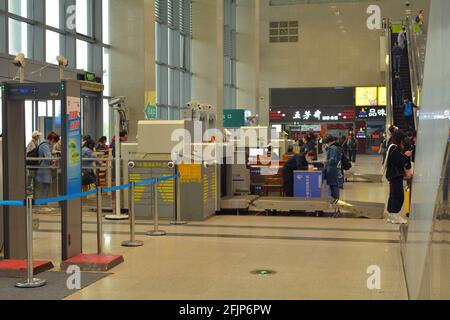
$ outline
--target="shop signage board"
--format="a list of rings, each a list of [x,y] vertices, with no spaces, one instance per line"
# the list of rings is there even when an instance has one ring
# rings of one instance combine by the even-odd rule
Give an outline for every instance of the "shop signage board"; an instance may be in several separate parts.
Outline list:
[[[270,108],[270,123],[283,123],[287,124],[291,123],[300,124],[323,123],[332,122],[351,122],[355,120],[355,107],[289,107],[285,108]]]
[[[357,119],[383,119],[387,117],[387,111],[386,107],[381,107],[376,106],[372,107],[357,107],[356,110],[356,115]]]

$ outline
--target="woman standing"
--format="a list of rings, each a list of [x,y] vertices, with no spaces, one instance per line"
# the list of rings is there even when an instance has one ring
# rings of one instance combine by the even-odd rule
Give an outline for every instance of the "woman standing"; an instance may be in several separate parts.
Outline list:
[[[42,143],[39,148],[38,153],[38,158],[46,158],[46,160],[42,160],[39,165],[40,167],[37,172],[36,178],[38,193],[38,199],[47,199],[49,195],[50,189],[52,182],[52,171],[51,167],[55,165],[55,160],[50,160],[52,157],[52,151],[54,147],[60,140],[59,135],[54,132],[50,132],[47,137],[46,142]]]
[[[412,155],[412,151],[404,151],[404,146],[405,134],[401,131],[397,131],[393,133],[389,147],[386,155],[386,159],[384,164],[384,168],[386,171],[386,178],[389,182],[390,186],[390,194],[388,204],[388,214],[389,212],[388,222],[394,224],[407,224],[407,220],[401,217],[400,213],[404,204],[405,199],[403,182],[405,178],[409,179],[412,177],[411,168],[412,168],[410,159]]]

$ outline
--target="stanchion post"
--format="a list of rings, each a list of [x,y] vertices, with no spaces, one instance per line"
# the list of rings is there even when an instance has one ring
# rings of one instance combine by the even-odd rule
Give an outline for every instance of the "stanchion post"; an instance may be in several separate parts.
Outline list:
[[[103,245],[103,214],[102,193],[102,188],[98,188],[97,193],[97,250],[99,255],[102,255],[104,246]]]
[[[187,223],[188,222],[182,220],[181,217],[181,194],[180,181],[180,177],[178,171],[178,166],[176,166],[175,169],[174,187],[175,197],[175,211],[176,217],[175,215],[175,220],[170,223],[173,225],[186,225]]]
[[[136,184],[134,181],[132,184],[131,182],[131,187],[129,190],[129,207],[130,213],[129,211],[130,223],[130,239],[131,240],[122,242],[122,246],[127,247],[139,247],[144,245],[144,242],[135,239],[135,194]]]
[[[18,288],[34,288],[41,287],[46,285],[46,280],[34,278],[33,251],[33,200],[31,197],[28,197],[26,201],[26,220],[27,242],[27,279],[22,282],[17,283],[16,286]]]
[[[165,236],[167,232],[159,230],[159,218],[158,199],[158,186],[159,180],[157,179],[154,186],[154,209],[155,207],[154,214],[154,230],[152,231],[147,232],[148,237],[149,236]]]

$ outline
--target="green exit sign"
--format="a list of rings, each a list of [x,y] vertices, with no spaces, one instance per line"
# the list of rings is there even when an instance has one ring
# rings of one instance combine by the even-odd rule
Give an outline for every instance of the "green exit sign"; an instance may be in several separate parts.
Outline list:
[[[86,72],[85,76],[85,80],[91,82],[96,82],[96,78],[95,74],[90,72]]]
[[[246,118],[245,113],[246,115],[246,110],[230,109],[226,109],[225,111],[224,109],[223,122],[224,128],[239,128],[245,126],[246,122]]]

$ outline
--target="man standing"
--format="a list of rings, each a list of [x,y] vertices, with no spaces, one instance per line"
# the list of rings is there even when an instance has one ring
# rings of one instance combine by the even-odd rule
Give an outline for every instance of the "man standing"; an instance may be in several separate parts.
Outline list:
[[[357,149],[357,141],[353,133],[351,134],[350,134],[347,140],[347,147],[349,158],[349,159],[352,163],[356,163]]]
[[[414,105],[409,99],[405,98],[404,100],[403,111],[406,123],[407,131],[413,131],[414,129]]]
[[[394,107],[399,107],[402,105],[403,101],[403,84],[399,73],[396,73],[393,81],[394,93]]]
[[[120,133],[120,142],[123,143],[128,141],[128,132],[126,130],[122,130]],[[113,137],[112,142],[110,146],[110,147],[112,150],[113,157],[117,156],[116,155],[115,151],[116,149],[116,137]]]
[[[403,54],[403,48],[398,44],[400,43],[395,43],[395,44],[392,50],[393,60],[394,73],[398,73],[400,72],[402,56]]]
[[[339,182],[339,173],[340,169],[339,167],[341,162],[342,156],[342,150],[338,143],[336,142],[334,137],[328,134],[322,141],[328,146],[327,154],[326,171],[326,178],[331,190],[331,195],[334,200],[334,202],[338,202],[340,197]]]
[[[42,137],[42,133],[38,131],[35,131],[32,135],[32,140],[28,143],[27,148],[27,157],[31,155],[31,153],[39,147],[41,138]],[[37,168],[33,168],[28,170],[27,187],[29,193],[31,194],[34,192],[35,180],[36,176]]]

